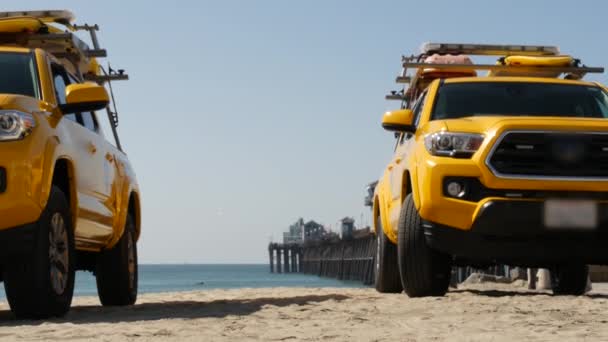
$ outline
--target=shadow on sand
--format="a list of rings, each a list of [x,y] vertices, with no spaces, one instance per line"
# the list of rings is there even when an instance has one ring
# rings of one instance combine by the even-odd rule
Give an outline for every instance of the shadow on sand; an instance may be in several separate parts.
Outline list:
[[[553,295],[552,293],[548,292],[522,291],[497,290],[493,289],[484,290],[474,289],[451,289],[450,292],[453,293],[469,293],[482,296],[491,297],[505,297],[520,296],[518,297],[527,296],[533,296],[556,297],[564,297],[561,295]],[[589,293],[583,296],[594,299],[608,299],[608,294]]]
[[[6,310],[0,311],[0,327],[5,326],[39,325],[46,322],[57,323],[85,324],[92,323],[107,323],[141,321],[168,319],[222,318],[229,315],[243,316],[255,313],[267,305],[281,307],[293,305],[304,305],[332,300],[341,301],[351,298],[343,295],[310,295],[292,297],[276,298],[268,297],[264,298],[203,301],[174,301],[143,303],[128,307],[103,307],[99,305],[79,306],[73,306],[66,317],[40,321],[16,320],[10,311]]]

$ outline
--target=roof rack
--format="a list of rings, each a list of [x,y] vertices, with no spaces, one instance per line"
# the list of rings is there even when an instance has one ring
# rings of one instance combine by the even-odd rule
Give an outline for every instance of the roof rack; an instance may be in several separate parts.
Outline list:
[[[421,54],[431,55],[436,53],[441,54],[461,54],[474,55],[497,56],[519,55],[534,56],[550,56],[559,55],[559,48],[555,46],[518,45],[506,45],[484,44],[467,44],[445,43],[426,43],[421,46]]]
[[[493,71],[515,71],[523,73],[546,72],[551,72],[557,75],[564,74],[567,79],[581,79],[588,73],[604,73],[604,67],[595,67],[579,66],[580,61],[576,60],[574,65],[562,67],[536,66],[514,66],[486,64],[448,64],[426,63],[422,62],[426,57],[436,54],[465,55],[494,56],[559,56],[559,48],[555,46],[511,45],[467,44],[439,43],[427,43],[422,45],[420,55],[402,56],[402,70],[395,83],[404,84],[401,90],[392,91],[384,97],[388,100],[395,100],[402,101],[402,108],[409,106],[411,101],[416,99],[421,90],[421,86],[426,87],[429,82],[421,82],[424,70],[429,69],[448,71],[474,71],[478,70]],[[409,68],[413,70],[412,75],[408,75]]]
[[[37,19],[43,24],[37,32],[0,33],[0,43],[11,44],[33,48],[41,48],[60,59],[66,59],[76,66],[77,70],[86,70],[92,58],[102,58],[107,57],[107,50],[100,47],[96,32],[100,30],[98,25],[74,25],[75,16],[72,12],[65,10],[42,10],[40,11],[26,11],[0,12],[0,19],[29,17]],[[109,81],[120,80],[127,80],[128,76],[123,69],[120,73],[106,74],[99,72],[86,75],[86,79],[102,84]],[[93,47],[91,47],[74,34],[78,31],[88,31]],[[59,27],[46,24],[58,24],[63,26],[67,29],[63,32]]]
[[[21,33],[15,35],[19,42],[19,45],[25,45],[29,47],[43,49],[49,52],[58,58],[65,58],[74,57],[79,60],[84,58],[87,59],[93,57],[107,57],[107,51],[103,49],[92,49],[74,34],[70,32],[65,32],[61,33],[41,33],[33,34]]]
[[[562,67],[528,66],[512,66],[502,65],[480,64],[441,64],[429,63],[403,62],[403,68],[418,68],[416,69],[432,68],[446,70],[485,70],[490,71],[511,70],[515,69],[522,72],[543,71],[570,74],[601,73],[605,72],[603,67],[589,67],[583,66],[579,67],[575,66]]]

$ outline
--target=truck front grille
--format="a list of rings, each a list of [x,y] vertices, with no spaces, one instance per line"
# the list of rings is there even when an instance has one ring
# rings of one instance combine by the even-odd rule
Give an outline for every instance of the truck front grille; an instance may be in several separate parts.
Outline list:
[[[598,133],[535,132],[514,131],[505,133],[498,140],[487,160],[488,167],[498,176],[524,178],[530,177],[551,178],[588,178],[595,179],[608,178],[608,134]]]

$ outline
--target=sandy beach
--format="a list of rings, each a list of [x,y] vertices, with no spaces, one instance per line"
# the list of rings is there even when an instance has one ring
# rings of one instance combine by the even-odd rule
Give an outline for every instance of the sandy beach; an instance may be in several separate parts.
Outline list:
[[[102,308],[95,297],[82,297],[76,298],[71,312],[64,318],[45,321],[15,321],[5,303],[0,304],[0,340],[5,341],[259,341],[487,341],[608,340],[608,284],[594,284],[594,291],[583,297],[555,297],[546,292],[530,292],[520,285],[481,284],[453,290],[444,298],[409,299],[403,294],[385,295],[376,293],[374,289],[352,289],[322,288],[318,289],[284,288],[219,290],[141,295],[136,306],[128,308]]]

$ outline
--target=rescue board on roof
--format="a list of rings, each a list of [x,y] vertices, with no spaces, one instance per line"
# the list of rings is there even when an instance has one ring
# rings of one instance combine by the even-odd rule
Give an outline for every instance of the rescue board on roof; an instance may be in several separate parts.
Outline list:
[[[66,10],[42,10],[40,11],[22,11],[4,12],[0,12],[0,18],[21,18],[25,17],[34,18],[42,22],[47,23],[53,22],[67,26],[70,26],[75,19],[74,13]]]
[[[476,71],[469,68],[448,69],[439,67],[432,67],[433,64],[442,65],[472,65],[473,63],[471,59],[466,55],[454,55],[448,54],[446,55],[434,54],[424,58],[424,63],[429,65],[429,67],[418,69],[416,76],[415,86],[410,86],[405,93],[406,96],[415,97],[419,94],[434,80],[438,78],[471,77],[477,76]]]
[[[71,23],[74,19],[74,15],[68,11],[21,11],[19,12],[0,12],[0,33],[57,33],[64,32],[59,28],[52,25],[46,25],[53,23],[59,24],[65,26],[68,30],[73,30]]]
[[[540,68],[547,67],[569,67],[575,65],[575,59],[570,56],[561,55],[563,56],[546,56],[542,57],[534,56],[509,56],[499,60],[497,65],[512,66],[513,68],[502,70],[491,70],[488,74],[488,76],[520,76],[543,77],[556,78],[562,73],[558,71],[545,71]],[[522,71],[516,67],[540,67],[539,70],[534,71]]]
[[[16,18],[12,17],[6,18],[0,18],[0,33],[38,33],[45,24],[37,18],[31,17],[22,17]]]
[[[475,76],[477,75],[476,71],[468,68],[456,69],[448,69],[442,68],[429,67],[421,69],[420,76],[422,78],[429,79],[442,78]],[[466,65],[472,65],[473,63],[471,59],[466,55],[444,55],[434,54],[424,59],[424,63],[431,64],[443,64]]]

